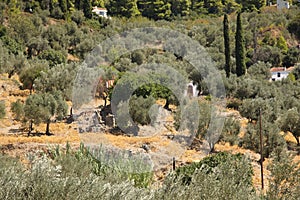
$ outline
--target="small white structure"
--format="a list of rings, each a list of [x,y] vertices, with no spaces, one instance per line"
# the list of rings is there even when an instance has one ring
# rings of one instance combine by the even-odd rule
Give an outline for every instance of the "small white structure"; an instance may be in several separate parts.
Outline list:
[[[198,85],[197,84],[193,84],[193,81],[191,81],[187,86],[187,90],[185,92],[185,96],[192,97],[197,97],[199,93],[199,90],[197,89]]]
[[[295,68],[293,67],[288,68],[282,67],[278,67],[276,68],[272,68],[270,69],[271,75],[270,81],[276,81],[284,79],[288,77],[289,73],[291,73],[291,71]]]
[[[99,16],[106,18],[108,18],[107,11],[108,13],[107,9],[103,8],[99,8],[96,6],[92,8],[94,9],[91,11]]]
[[[290,7],[290,5],[288,1],[278,0],[277,1],[277,9],[280,10],[285,9],[289,9]]]

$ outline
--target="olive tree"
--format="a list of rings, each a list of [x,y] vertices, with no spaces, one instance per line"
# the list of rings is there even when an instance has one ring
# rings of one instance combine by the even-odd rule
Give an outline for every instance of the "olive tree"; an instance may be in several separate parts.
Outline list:
[[[62,116],[66,114],[67,110],[67,106],[66,103],[60,95],[59,93],[49,94],[51,93],[43,93],[39,94],[34,94],[29,96],[26,100],[24,107],[25,119],[31,122],[30,123],[29,131],[28,135],[31,133],[32,129],[32,124],[39,124],[42,122],[46,123],[46,129],[45,134],[47,135],[51,135],[50,132],[50,128],[51,118],[55,117],[62,118]]]
[[[292,133],[295,138],[297,142],[297,146],[300,146],[300,139],[299,141],[300,133],[300,116],[299,112],[297,108],[294,108],[287,110],[279,119],[280,126],[283,131],[286,132],[288,131]]]

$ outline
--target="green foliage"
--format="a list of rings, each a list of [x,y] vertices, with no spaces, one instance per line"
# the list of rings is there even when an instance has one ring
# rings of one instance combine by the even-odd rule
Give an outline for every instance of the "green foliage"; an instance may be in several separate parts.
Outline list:
[[[283,66],[288,67],[294,66],[296,63],[300,62],[300,52],[299,48],[293,47],[291,48],[289,48],[286,55],[283,57],[282,64]]]
[[[81,25],[84,21],[85,19],[83,11],[79,10],[74,10],[76,11],[72,12],[71,19],[73,21],[78,25]]]
[[[239,107],[242,105],[242,101],[236,98],[231,98],[225,103],[227,103],[226,107],[229,108],[237,110],[239,110]]]
[[[6,110],[5,101],[1,100],[3,101],[0,101],[0,119],[4,118],[6,114],[6,112],[5,108]]]
[[[1,42],[2,40],[2,45],[8,49],[9,53],[11,53],[15,55],[19,54],[19,53],[23,52],[23,46],[18,42],[12,38],[8,36],[4,36],[0,38]]]
[[[157,20],[161,20],[163,19],[167,20],[170,19],[172,11],[171,10],[171,4],[166,0],[156,0],[152,1],[142,0],[139,3],[139,8],[141,11],[142,15],[151,19]]]
[[[264,6],[266,5],[266,0],[236,0],[236,2],[242,5],[242,10],[245,11],[255,11],[259,10]]]
[[[243,199],[254,198],[253,194],[254,190],[252,184],[252,177],[253,173],[252,166],[246,158],[240,154],[234,155],[222,152],[217,154],[209,156],[197,163],[194,163],[177,169],[175,177],[172,181],[165,183],[169,190],[166,190],[164,197],[167,196],[175,198],[175,199],[182,195],[189,195],[196,196],[200,199],[220,199],[227,198],[232,199],[241,198]],[[180,181],[184,187],[178,184]]]
[[[93,18],[92,17],[92,8],[91,1],[89,0],[83,0],[82,4],[84,16],[89,19]]]
[[[230,47],[229,26],[228,15],[226,14],[224,14],[223,27],[224,42],[225,56],[225,67],[226,77],[228,78],[230,76],[231,68],[231,60],[230,58],[231,54]]]
[[[236,57],[236,72],[237,76],[241,76],[245,74],[246,73],[245,54],[245,43],[243,33],[242,22],[241,17],[241,13],[238,13],[237,17],[236,36],[235,35],[236,43],[235,49]]]
[[[64,18],[66,19],[66,15],[68,10],[67,4],[67,0],[58,0],[59,6],[61,10],[64,14]]]
[[[172,0],[170,1],[171,5],[171,9],[172,15],[177,16],[186,16],[190,14],[190,12],[191,0]]]
[[[23,119],[24,115],[24,102],[23,104],[19,98],[17,101],[12,103],[11,106],[11,110],[13,114],[15,119],[19,121],[21,121]]]
[[[288,110],[279,118],[281,130],[285,132],[289,131],[290,132],[292,133],[295,138],[297,142],[297,145],[300,146],[300,115],[298,110],[295,106],[294,108]]]
[[[0,199],[6,199],[12,195],[16,198],[21,199],[85,199],[138,199],[142,196],[147,199],[153,198],[150,190],[141,187],[147,187],[151,182],[153,175],[147,168],[141,157],[135,156],[135,158],[127,159],[123,157],[125,154],[119,154],[119,160],[115,160],[110,157],[115,162],[107,163],[108,151],[102,148],[95,149],[95,155],[104,155],[97,158],[81,144],[80,149],[76,151],[69,148],[65,151],[61,151],[59,147],[54,150],[48,149],[53,159],[48,158],[45,154],[39,155],[37,154],[29,155],[30,165],[24,174],[24,166],[14,158],[0,155],[1,162],[0,169],[0,182],[1,186]],[[139,173],[134,177],[130,177],[130,169],[136,167],[141,167],[146,173]],[[96,171],[101,167],[102,171]]]
[[[300,66],[296,66],[293,70],[292,73],[295,77],[296,80],[299,80],[300,78]]]
[[[208,101],[204,101],[202,100],[198,102],[193,101],[183,106],[183,110],[178,109],[176,112],[175,119],[175,126],[178,130],[180,126],[183,130],[188,129],[192,135],[196,132],[196,137],[203,139],[207,132],[211,118],[211,110],[212,112],[211,103]],[[189,113],[193,113],[199,109],[199,122],[198,127],[195,127],[195,120]],[[185,124],[181,123],[185,122]]]
[[[282,52],[286,53],[288,50],[288,46],[286,41],[284,37],[282,36],[280,36],[277,40],[276,46],[280,49],[282,50]]]
[[[109,13],[109,15],[121,17],[126,17],[128,18],[136,16],[140,14],[140,12],[138,9],[137,4],[137,0],[124,0],[120,1],[116,0],[111,0],[107,6]]]
[[[271,158],[272,162],[268,166],[269,171],[270,169],[271,175],[271,179],[269,189],[266,195],[268,199],[295,199],[299,198],[300,192],[300,169],[298,163],[293,163],[294,156],[289,152],[285,149],[283,150],[278,148],[271,154]]]
[[[139,51],[135,51],[132,55],[131,57],[132,61],[133,62],[138,64],[139,65],[143,64],[143,63],[145,60],[146,59],[144,54],[142,53],[144,52]]]
[[[257,98],[253,99],[247,99],[243,100],[243,103],[239,110],[241,115],[244,117],[245,117],[251,121],[258,121],[260,114],[259,114],[261,110],[261,112],[265,119],[271,122],[276,120],[279,114],[279,106],[274,100],[276,99],[268,99],[264,100],[263,98]]]
[[[23,84],[22,88],[24,89],[28,89],[32,91],[34,88],[34,82],[40,75],[42,71],[47,71],[47,67],[48,67],[46,62],[40,62],[39,60],[35,60],[31,62],[31,66],[27,68],[23,69],[19,76],[19,78],[22,84]]]
[[[278,47],[274,47],[267,45],[266,45],[257,49],[257,58],[258,60],[271,63],[273,67],[279,67],[281,64],[283,55]]]
[[[142,125],[145,125],[150,124],[151,120],[155,120],[153,119],[151,119],[149,113],[151,106],[155,104],[155,100],[152,96],[145,98],[142,96],[137,97],[136,95],[132,96],[129,103],[130,107],[130,114],[134,122],[136,122]]]
[[[271,74],[270,71],[271,65],[268,63],[266,63],[258,61],[258,62],[251,66],[247,71],[247,73],[252,77],[250,78],[261,80],[269,80],[271,78]]]
[[[279,133],[280,131],[277,125],[273,123],[267,122],[266,120],[262,120],[262,124],[263,146],[263,154],[264,158],[269,157],[273,151],[274,151],[278,148],[282,148],[280,149],[286,148],[286,143],[283,137]],[[253,150],[258,153],[260,153],[260,131],[259,122],[255,122],[257,123],[252,123],[247,126],[247,130],[242,140],[242,146],[245,148]]]
[[[63,52],[51,49],[44,51],[39,55],[40,60],[41,59],[43,59],[48,61],[49,62],[49,66],[52,67],[56,65],[66,63],[66,56]]]
[[[250,98],[254,98],[256,97],[258,93],[260,88],[259,87],[260,82],[256,80],[245,77],[243,78],[238,78],[236,82],[235,89],[235,91],[233,91],[234,97],[238,98],[242,100],[243,99]]]
[[[35,37],[39,35],[39,25],[35,25],[33,22],[33,18],[21,16],[23,15],[21,14],[19,15],[18,15],[10,17],[9,26],[10,30],[14,32],[13,36],[16,41],[21,44],[25,44],[29,42],[32,37]]]
[[[293,34],[297,37],[298,40],[300,40],[300,14],[297,15],[297,16],[293,18],[293,20],[289,23],[287,29],[288,27],[289,32]]]
[[[57,105],[54,98],[51,94],[47,93],[43,94],[34,94],[29,96],[26,100],[24,110],[26,119],[33,119],[36,124],[47,121],[48,120],[54,115],[57,107]]]
[[[234,0],[222,0],[222,2],[224,6],[224,12],[228,14],[238,11],[241,9],[241,5],[239,4]]]
[[[65,65],[61,64],[54,67],[46,71],[41,71],[39,75],[35,80],[34,82],[36,90],[44,93],[57,91],[61,92],[64,98],[68,100],[70,100],[72,96],[73,82],[75,78],[77,70],[77,65],[73,64],[69,64]]]
[[[48,135],[50,134],[49,130],[49,126],[52,117],[55,117],[59,119],[66,114],[67,110],[67,106],[66,103],[58,93],[54,93],[54,95],[53,95],[49,93],[43,93],[41,94],[35,94],[31,95],[27,98],[24,106],[25,120],[33,122],[33,123],[38,124],[42,122],[47,123],[46,132],[47,136]]]
[[[210,147],[210,151],[214,151],[214,145],[219,141],[219,137],[221,134],[221,130],[219,130],[220,127],[218,123],[220,117],[218,114],[217,107],[212,105],[211,101],[203,100],[193,100],[185,102],[181,106],[182,110],[180,109],[177,110],[174,119],[175,121],[174,125],[177,130],[181,128],[179,131],[189,131],[190,134],[195,136],[200,139],[206,139]],[[211,119],[215,119],[215,123],[211,123]],[[198,116],[198,119],[195,119],[195,116]],[[196,124],[195,120],[199,120]],[[210,126],[218,126],[216,127],[208,127]]]
[[[238,145],[239,143],[239,138],[238,134],[240,133],[240,122],[234,118],[232,117],[228,117],[230,118],[226,118],[224,124],[222,131],[222,133],[220,137],[220,141],[227,142],[231,143],[229,144],[232,145]]]

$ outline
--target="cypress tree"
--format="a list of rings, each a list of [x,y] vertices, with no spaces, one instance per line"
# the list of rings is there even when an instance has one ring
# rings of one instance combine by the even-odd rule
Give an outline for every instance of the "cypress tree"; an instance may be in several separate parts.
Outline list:
[[[229,32],[229,28],[228,15],[226,14],[224,14],[223,29],[224,39],[225,55],[225,67],[226,77],[229,78],[230,74],[231,63],[230,56],[230,43]]]
[[[236,40],[236,47],[235,51],[236,55],[236,72],[237,76],[241,76],[245,74],[246,72],[245,55],[245,51],[243,34],[241,18],[241,13],[238,13],[237,18],[236,34],[235,38]]]
[[[59,1],[59,5],[61,9],[61,10],[64,14],[64,18],[66,19],[66,15],[68,10],[67,1],[65,0],[59,0],[58,3]]]
[[[75,0],[75,1],[74,5],[77,10],[81,10],[82,8],[81,4],[81,0]]]
[[[84,15],[85,17],[91,19],[92,17],[92,6],[90,0],[83,0],[82,6]]]
[[[58,3],[59,1],[59,5],[60,7],[62,12],[65,13],[67,12],[67,1],[65,0],[59,0]]]

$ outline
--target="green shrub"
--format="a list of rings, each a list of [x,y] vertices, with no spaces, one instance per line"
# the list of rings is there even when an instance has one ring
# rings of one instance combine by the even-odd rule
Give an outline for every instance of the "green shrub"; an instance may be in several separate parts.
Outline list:
[[[191,164],[177,169],[175,174],[167,177],[162,189],[159,190],[164,192],[159,193],[162,199],[187,199],[191,198],[200,199],[257,199],[252,184],[252,177],[253,173],[252,166],[246,158],[240,154],[233,155],[228,153],[217,153],[219,154],[212,155],[205,158],[201,162]]]
[[[4,118],[6,114],[5,107],[5,101],[0,101],[0,119]]]
[[[64,156],[55,161],[54,163],[45,156],[37,157],[31,161],[31,167],[26,170],[13,161],[7,160],[9,161],[3,160],[3,156],[0,156],[1,161],[0,172],[1,177],[0,180],[1,187],[0,192],[0,199],[11,199],[12,196],[15,199],[98,199],[138,199],[140,195],[148,199],[149,199],[148,190],[135,188],[131,181],[127,180],[119,180],[115,182],[116,178],[112,178],[116,175],[115,173],[97,175],[92,172],[89,161],[78,160],[73,156]],[[2,161],[5,161],[6,165],[2,165]]]
[[[24,105],[19,98],[17,101],[12,103],[11,106],[11,110],[13,113],[15,119],[20,121],[23,118],[24,114]]]
[[[241,105],[242,105],[242,101],[240,99],[234,98],[230,98],[232,99],[228,99],[226,103],[227,103],[227,108],[231,108],[237,110],[238,110]]]
[[[273,200],[282,199],[299,199],[300,193],[300,172],[299,163],[293,162],[295,156],[293,155],[285,149],[283,150],[280,148],[276,148],[271,155],[271,162],[268,166],[269,171],[270,169],[271,174],[270,185],[266,195],[268,199],[275,199]]]
[[[224,124],[221,136],[220,137],[220,141],[228,142],[232,145],[238,145],[239,143],[239,137],[238,135],[240,131],[240,122],[234,118],[232,117],[228,117],[230,118],[226,118]]]
[[[263,151],[263,155],[265,158],[270,156],[271,153],[277,148],[284,148],[286,147],[286,143],[284,139],[279,133],[280,131],[278,127],[275,123],[271,123],[264,120],[262,120],[262,125],[263,145],[264,143]],[[258,122],[255,124],[248,124],[246,133],[242,140],[242,145],[244,148],[253,150],[258,153],[260,153],[260,135],[259,124]]]
[[[142,125],[145,125],[150,124],[151,120],[149,113],[149,110],[154,103],[155,105],[155,99],[152,97],[144,98],[141,96],[138,97],[134,95],[135,96],[132,96],[129,103],[130,107],[130,114],[134,122],[136,122]]]

